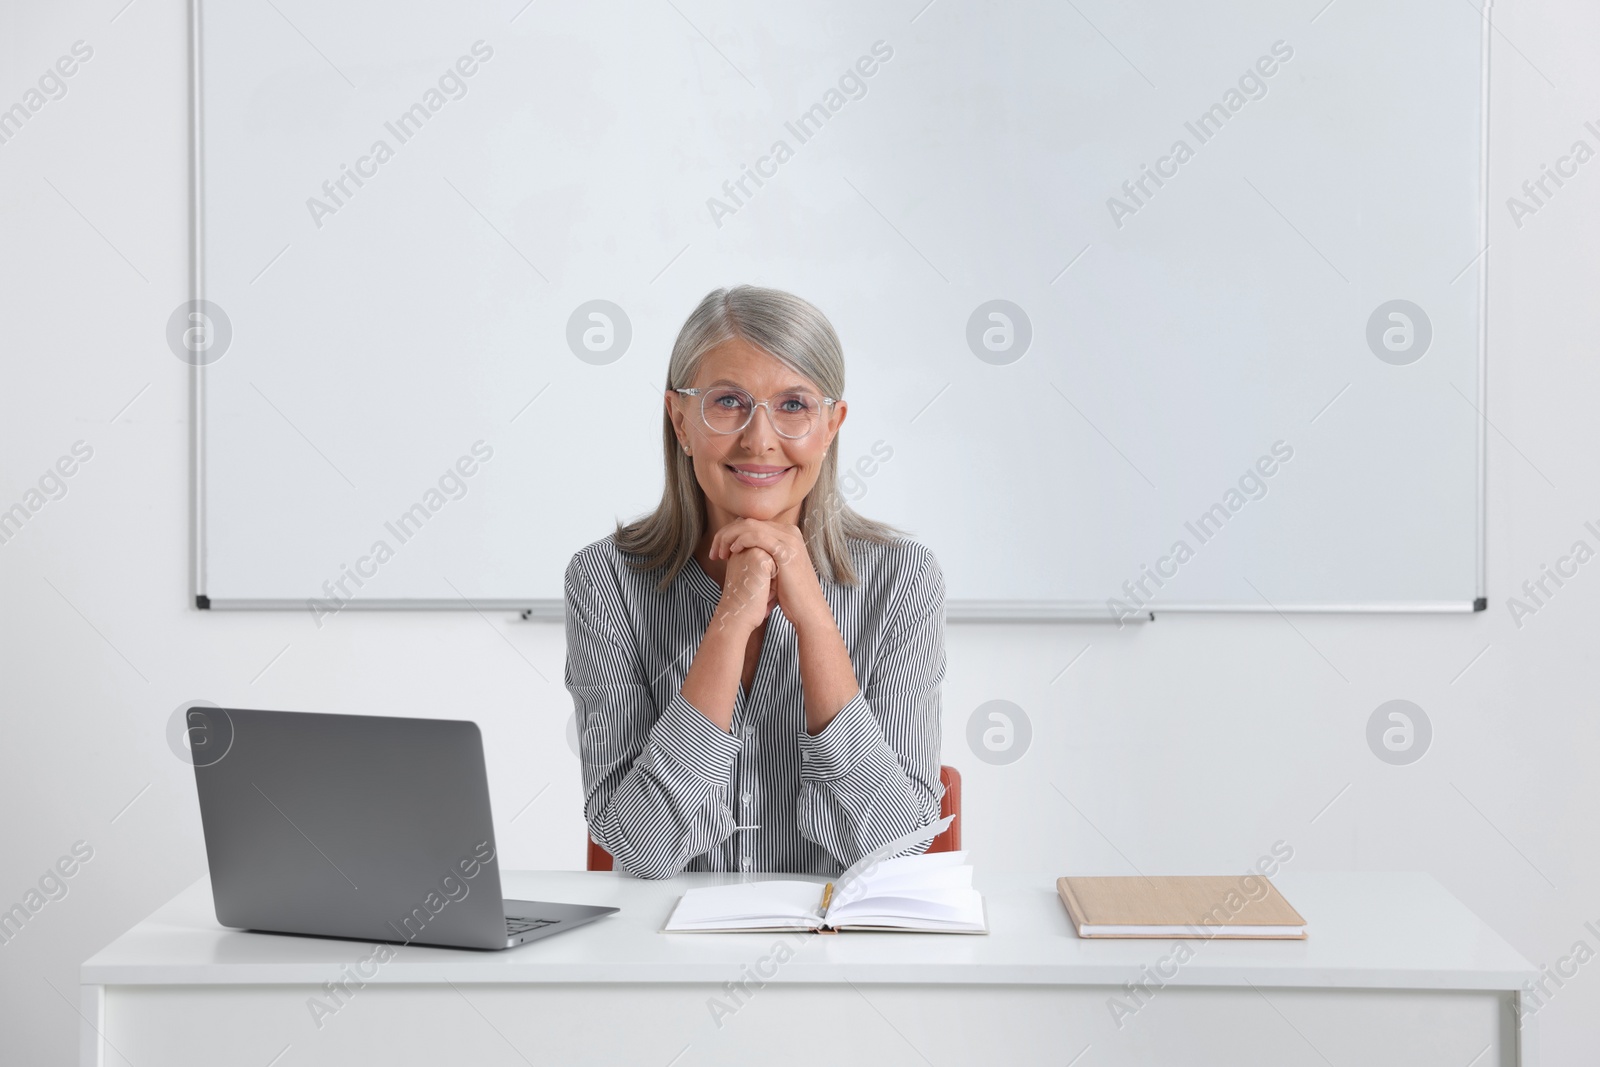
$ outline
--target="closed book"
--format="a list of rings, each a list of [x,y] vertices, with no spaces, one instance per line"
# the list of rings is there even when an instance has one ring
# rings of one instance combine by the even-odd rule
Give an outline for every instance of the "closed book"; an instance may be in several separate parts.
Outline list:
[[[1267,879],[1258,875],[1222,876],[1098,877],[1062,877],[1057,880],[1057,891],[1080,938],[1171,938],[1306,939],[1306,922]]]

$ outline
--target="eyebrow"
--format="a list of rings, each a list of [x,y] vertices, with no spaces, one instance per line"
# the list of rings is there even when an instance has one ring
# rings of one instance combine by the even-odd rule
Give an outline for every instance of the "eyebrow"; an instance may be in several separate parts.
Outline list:
[[[776,391],[777,393],[796,392],[816,392],[820,395],[821,391],[810,385],[802,383],[785,386]],[[742,384],[726,378],[722,378],[709,383],[706,388],[722,385],[733,386],[753,395],[753,391]]]

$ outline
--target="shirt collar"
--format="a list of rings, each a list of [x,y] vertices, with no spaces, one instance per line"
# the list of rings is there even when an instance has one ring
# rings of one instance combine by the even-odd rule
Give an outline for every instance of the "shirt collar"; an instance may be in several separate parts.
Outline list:
[[[714,607],[720,603],[723,592],[722,586],[705,572],[696,558],[692,556],[680,574],[680,580],[686,579],[689,587]],[[788,623],[780,606],[775,605],[768,617],[770,621],[777,621],[780,629]]]
[[[722,594],[722,587],[706,573],[696,558],[692,554],[682,573],[686,575],[689,587],[713,605],[719,604]]]

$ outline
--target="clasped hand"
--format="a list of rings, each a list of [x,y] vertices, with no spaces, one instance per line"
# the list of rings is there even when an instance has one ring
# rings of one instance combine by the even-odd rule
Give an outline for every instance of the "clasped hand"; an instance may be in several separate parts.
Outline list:
[[[710,560],[728,560],[718,612],[732,624],[755,630],[763,623],[775,605],[783,608],[786,617],[800,629],[816,616],[819,606],[832,622],[801,531],[794,525],[740,517],[714,534],[708,552]]]

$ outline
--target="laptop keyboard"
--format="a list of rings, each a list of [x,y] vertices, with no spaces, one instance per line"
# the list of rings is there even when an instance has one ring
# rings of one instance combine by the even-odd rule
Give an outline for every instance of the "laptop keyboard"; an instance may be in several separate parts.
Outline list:
[[[558,920],[543,918],[513,917],[508,916],[505,921],[507,935],[514,936],[555,924]]]

